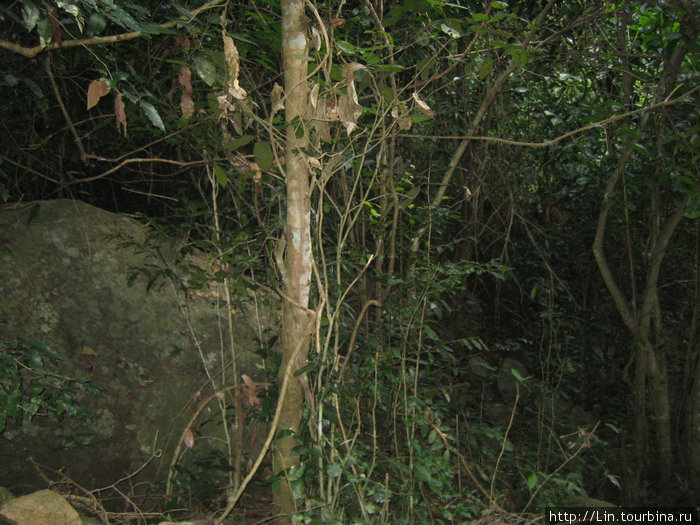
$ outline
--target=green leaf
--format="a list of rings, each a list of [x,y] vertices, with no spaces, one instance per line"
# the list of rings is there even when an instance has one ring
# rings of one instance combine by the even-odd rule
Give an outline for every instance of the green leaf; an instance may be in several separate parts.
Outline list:
[[[39,10],[31,0],[24,0],[22,3],[22,11],[23,21],[27,31],[32,31],[37,24],[40,14]]]
[[[343,53],[352,55],[356,53],[357,49],[356,47],[348,42],[344,41],[345,40],[336,39],[336,45],[341,52]]]
[[[460,32],[456,29],[444,23],[441,23],[440,27],[441,31],[448,35],[450,37],[454,39],[461,37],[461,36]]]
[[[113,22],[121,27],[137,33],[142,33],[142,28],[131,15],[113,3],[111,3],[110,8],[103,10],[104,15]]]
[[[526,66],[528,60],[528,56],[527,51],[519,47],[511,47],[508,51],[513,60],[518,67],[522,69]]]
[[[262,171],[268,170],[272,167],[273,161],[273,155],[271,147],[269,143],[261,141],[256,143],[254,147],[254,154],[258,165]]]
[[[338,463],[332,463],[325,466],[326,474],[331,478],[335,478],[340,476],[342,472],[342,466]]]
[[[507,9],[508,7],[508,3],[503,1],[493,1],[492,3],[491,1],[491,6],[495,9]]]
[[[286,437],[292,436],[295,434],[294,430],[290,429],[282,429],[277,433],[276,438],[277,439],[282,439]]]
[[[15,422],[20,422],[19,399],[19,392],[13,392],[7,396],[4,406],[5,415],[15,420]]]
[[[383,23],[384,28],[388,28],[400,21],[404,11],[404,8],[401,4],[392,8],[387,16],[384,18]]]
[[[153,125],[160,129],[161,131],[165,131],[165,127],[160,116],[158,112],[153,105],[147,102],[141,101],[140,104],[149,119]]]
[[[489,16],[485,14],[479,13],[473,15],[472,20],[476,22],[484,22],[489,21]]]
[[[430,120],[434,118],[429,115],[418,113],[416,114],[411,114],[410,117],[411,120],[416,123],[424,122],[425,121]]]
[[[22,405],[25,415],[26,419],[31,420],[38,411],[42,403],[41,398],[33,397],[29,400],[25,400]]]
[[[53,38],[53,34],[51,25],[50,21],[48,17],[41,17],[37,22],[37,30],[39,34],[40,38],[40,44],[43,48],[50,43]]]
[[[479,79],[483,80],[492,72],[493,66],[493,59],[489,56],[482,62],[479,68],[478,75]]]
[[[372,67],[378,70],[389,73],[398,73],[402,72],[405,68],[404,66],[397,64],[393,65],[389,64],[378,64]]]
[[[512,368],[511,370],[511,374],[515,377],[518,382],[524,382],[525,380],[522,376],[516,369]]]
[[[295,377],[303,374],[315,369],[316,365],[314,363],[310,363],[306,365],[295,371],[294,374]]]
[[[62,360],[61,356],[50,348],[47,344],[42,341],[36,341],[36,340],[29,343],[29,346],[35,349],[45,355],[55,360]]]
[[[527,480],[527,484],[528,490],[532,491],[536,485],[538,480],[538,476],[536,472],[532,472],[528,477]]]
[[[286,473],[287,480],[294,481],[299,480],[305,472],[305,464],[303,463],[298,467],[296,468],[293,466],[288,469]]]
[[[196,72],[205,83],[210,87],[213,85],[216,79],[216,67],[213,61],[202,55],[197,55],[193,60],[192,64]]]
[[[428,338],[434,342],[439,342],[440,338],[437,334],[430,326],[426,324],[423,327],[424,332]]]
[[[214,172],[218,183],[221,187],[225,188],[229,181],[228,177],[224,169],[221,165],[217,164],[214,167]]]
[[[250,143],[255,137],[251,135],[244,135],[224,145],[226,151],[229,152],[233,151]]]
[[[26,354],[29,366],[32,370],[38,374],[43,374],[44,368],[43,361],[38,351],[34,348],[29,348]]]
[[[89,34],[94,35],[98,35],[103,32],[107,25],[107,19],[101,14],[97,12],[93,12],[90,16],[88,23],[87,29]]]

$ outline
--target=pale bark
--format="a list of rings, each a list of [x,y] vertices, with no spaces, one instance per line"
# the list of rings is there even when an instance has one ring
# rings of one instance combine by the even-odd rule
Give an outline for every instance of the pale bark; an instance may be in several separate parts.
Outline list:
[[[299,370],[306,362],[312,318],[308,309],[311,282],[312,254],[310,231],[310,214],[309,173],[303,150],[308,144],[307,132],[303,121],[307,114],[309,88],[307,78],[308,41],[306,37],[306,18],[303,0],[283,0],[281,5],[282,11],[282,48],[285,85],[286,133],[286,159],[287,213],[284,235],[286,243],[286,254],[283,273],[284,283],[281,342],[282,346],[282,360],[279,379],[281,384],[290,359],[298,361],[291,364],[291,370]],[[284,476],[284,472],[299,466],[299,458],[292,453],[296,444],[291,436],[276,440],[273,461],[273,472],[282,475],[281,488],[273,495],[281,516],[279,523],[291,523],[291,514],[295,509],[295,500],[291,487]],[[306,378],[303,374],[290,380],[286,395],[282,400],[283,405],[279,425],[279,431],[287,429],[299,434],[304,405]]]

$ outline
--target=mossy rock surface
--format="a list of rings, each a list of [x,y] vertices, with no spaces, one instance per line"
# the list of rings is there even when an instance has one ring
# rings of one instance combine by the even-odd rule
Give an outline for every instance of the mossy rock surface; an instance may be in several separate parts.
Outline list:
[[[24,494],[42,485],[27,457],[51,469],[61,469],[74,480],[92,487],[109,484],[143,464],[157,449],[163,452],[145,471],[152,482],[165,479],[173,452],[197,403],[213,393],[210,377],[215,379],[219,387],[235,383],[230,367],[232,351],[240,357],[240,372],[258,380],[261,341],[269,340],[277,324],[278,306],[270,294],[249,291],[241,284],[232,300],[234,315],[233,350],[230,343],[223,285],[211,278],[216,271],[207,255],[190,250],[185,257],[182,242],[162,237],[135,220],[76,201],[58,200],[8,206],[0,212],[0,338],[42,341],[61,356],[60,372],[75,377],[86,377],[104,389],[98,396],[85,395],[77,401],[86,405],[92,417],[82,422],[65,417],[61,422],[39,415],[21,425],[9,425],[0,435],[0,484]],[[213,405],[211,420],[197,436],[199,447],[217,442],[225,422]]]

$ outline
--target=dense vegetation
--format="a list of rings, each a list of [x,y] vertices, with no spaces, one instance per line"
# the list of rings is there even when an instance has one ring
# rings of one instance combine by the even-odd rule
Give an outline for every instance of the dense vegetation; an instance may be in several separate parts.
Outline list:
[[[270,480],[273,488],[289,483],[301,513],[324,522],[445,522],[475,519],[484,507],[520,514],[591,497],[624,504],[696,504],[700,485],[700,347],[696,330],[700,313],[698,60],[700,17],[692,0],[649,2],[407,0],[392,2],[307,1],[309,110],[284,124],[282,10],[278,1],[132,2],[126,0],[20,1],[0,9],[4,147],[0,155],[0,194],[5,202],[74,197],[110,210],[144,216],[217,258],[229,284],[258,282],[277,290],[284,271],[287,160],[298,153],[309,171],[313,265],[310,306],[320,315],[310,338],[302,425],[293,436],[299,466]],[[285,147],[286,126],[307,142],[297,152]]]

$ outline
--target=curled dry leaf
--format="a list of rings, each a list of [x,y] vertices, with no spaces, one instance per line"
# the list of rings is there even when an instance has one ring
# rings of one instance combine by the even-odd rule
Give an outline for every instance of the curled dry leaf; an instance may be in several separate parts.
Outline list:
[[[219,109],[223,111],[234,111],[235,107],[229,102],[228,97],[228,96],[224,94],[225,95],[220,95],[216,97],[217,99]]]
[[[365,65],[355,62],[351,62],[344,65],[343,70],[343,75],[345,80],[349,82],[353,80],[353,76],[354,72],[361,70],[366,69]]]
[[[101,78],[96,80],[91,81],[88,88],[87,99],[87,108],[88,110],[95,106],[103,96],[109,93],[110,89],[105,78]]]
[[[307,164],[310,168],[321,170],[322,167],[320,162],[317,157],[309,156],[307,154],[306,158]]]
[[[330,20],[330,25],[334,28],[336,28],[344,24],[346,20],[343,18],[332,16]]]
[[[186,90],[192,91],[191,80],[191,69],[186,65],[182,65],[178,78],[178,81],[181,86],[185,87],[185,91]]]
[[[242,100],[247,97],[247,93],[239,84],[238,75],[239,77],[239,53],[232,38],[227,35],[223,36],[224,42],[224,57],[229,75],[228,86],[227,92],[236,99]]]
[[[185,65],[183,65],[180,71],[178,78],[179,83],[185,88],[181,96],[181,109],[183,118],[188,119],[194,114],[194,104],[192,95],[191,76],[191,71],[189,67]]]
[[[316,51],[319,51],[321,47],[321,37],[320,33],[316,27],[312,27],[311,32],[312,34],[310,44],[310,48]]]
[[[175,46],[177,47],[181,47],[190,48],[191,44],[189,38],[185,36],[177,36],[175,40]]]
[[[400,102],[398,107],[392,108],[391,113],[392,117],[396,120],[401,130],[410,130],[413,122],[408,114],[405,102]]]
[[[122,99],[122,95],[118,93],[115,97],[114,106],[117,125],[118,130],[123,129],[123,135],[126,136],[127,132],[127,121],[125,111],[125,105]]]
[[[235,98],[239,100],[243,100],[247,97],[247,93],[244,88],[240,86],[237,79],[229,85],[228,89],[228,93]]]
[[[343,69],[343,75],[347,84],[347,89],[345,94],[340,96],[338,102],[337,114],[346,129],[347,134],[350,135],[357,126],[357,119],[361,116],[363,109],[359,102],[354,83],[354,72],[363,69],[367,66],[354,62],[345,65]]]
[[[284,109],[284,91],[281,85],[275,82],[271,92],[272,111],[275,112],[280,111]]]
[[[419,97],[417,92],[414,92],[412,96],[418,107],[423,113],[433,118],[434,113],[427,103],[426,103]]]
[[[183,118],[188,119],[193,116],[195,108],[191,93],[184,91],[181,96],[181,110]]]
[[[190,427],[187,427],[184,432],[183,435],[183,441],[186,447],[190,449],[192,449],[194,445],[194,436],[192,431]]]
[[[316,109],[318,104],[319,95],[319,91],[320,87],[318,82],[315,82],[309,92],[309,100],[313,108]]]
[[[261,404],[260,400],[256,394],[256,385],[254,381],[250,377],[243,373],[242,378],[244,384],[243,389],[247,397],[250,404],[255,405]]]
[[[332,142],[329,121],[337,119],[337,111],[335,111],[335,107],[329,108],[328,104],[325,98],[321,97],[318,102],[318,104],[314,109],[311,123],[320,139],[328,143]],[[335,112],[334,116],[328,114],[332,108]]]
[[[359,104],[353,81],[348,84],[347,92],[339,97],[338,103],[337,114],[345,128],[348,135],[351,135],[354,130],[357,126],[357,122],[362,113],[362,106]]]

